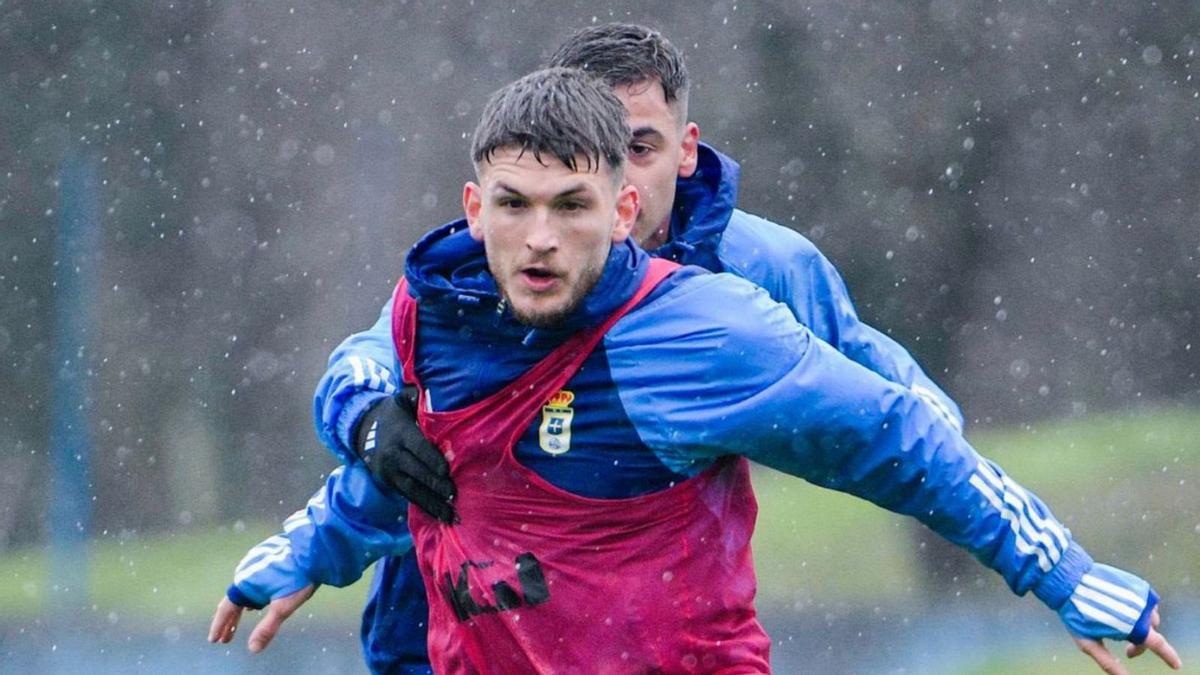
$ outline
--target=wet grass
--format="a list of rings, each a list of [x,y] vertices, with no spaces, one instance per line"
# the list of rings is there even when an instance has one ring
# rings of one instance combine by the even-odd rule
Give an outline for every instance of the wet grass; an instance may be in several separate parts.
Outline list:
[[[208,619],[232,578],[233,569],[248,549],[276,531],[277,525],[263,522],[244,525],[185,529],[170,534],[103,538],[93,541],[89,551],[90,598],[82,607],[113,623],[129,620],[174,618],[186,622]],[[7,619],[32,619],[44,613],[56,591],[48,574],[49,558],[46,547],[23,549],[0,556],[0,613]],[[348,589],[322,589],[307,606],[312,613],[335,620],[353,620],[359,615],[366,592],[366,583],[361,582]]]
[[[971,432],[970,437],[982,453],[998,461],[1011,475],[1043,497],[1096,558],[1133,569],[1153,580],[1160,591],[1194,590],[1195,560],[1200,559],[1200,501],[1195,497],[1200,477],[1200,412],[1161,411],[1152,413],[1098,416],[1019,429]],[[801,611],[909,602],[922,596],[908,522],[865,503],[764,469],[754,474],[761,512],[755,543],[761,602]],[[157,536],[98,539],[90,547],[91,595],[86,609],[113,622],[138,617],[208,618],[245,550],[275,531],[274,523],[252,523],[244,527],[192,528]],[[0,614],[13,619],[32,619],[44,613],[51,590],[45,548],[28,548],[0,554]],[[308,610],[330,621],[356,621],[368,584],[360,582],[350,589],[322,589]]]

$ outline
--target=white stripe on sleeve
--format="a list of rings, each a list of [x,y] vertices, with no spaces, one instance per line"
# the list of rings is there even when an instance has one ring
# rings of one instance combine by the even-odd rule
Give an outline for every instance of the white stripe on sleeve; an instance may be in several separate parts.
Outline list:
[[[1014,541],[1017,550],[1024,555],[1036,555],[1039,567],[1043,572],[1048,572],[1053,566],[1047,558],[1045,552],[1040,548],[1029,544],[1023,536],[1017,517],[992,491],[979,476],[979,474],[973,474],[969,482],[978,489],[997,511],[1003,520],[1008,521],[1015,536]]]
[[[1092,620],[1105,625],[1118,631],[1124,634],[1132,633],[1134,625],[1123,621],[1073,596],[1071,601],[1081,614]]]
[[[285,558],[290,554],[291,550],[290,544],[280,550],[270,555],[263,557],[255,563],[237,571],[234,578],[234,583],[239,585],[251,576],[269,565]]]
[[[1106,609],[1121,615],[1136,623],[1141,614],[1140,610],[1136,611],[1132,608],[1115,600],[1110,597],[1081,584],[1076,589],[1074,595],[1087,600]]]
[[[1145,605],[1145,600],[1136,594],[1129,590],[1099,578],[1091,574],[1086,574],[1082,577],[1081,582],[1099,591],[1106,593],[1111,596],[1127,601],[1137,608],[1139,617],[1141,611]]]

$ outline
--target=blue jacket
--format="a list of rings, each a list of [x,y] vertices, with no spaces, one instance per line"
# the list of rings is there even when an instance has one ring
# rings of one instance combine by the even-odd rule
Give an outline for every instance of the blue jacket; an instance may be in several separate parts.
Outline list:
[[[997,467],[978,457],[958,432],[957,413],[933,387],[900,386],[847,359],[795,320],[824,325],[832,336],[870,335],[864,327],[845,329],[843,319],[854,314],[840,281],[811,245],[795,234],[790,248],[810,265],[766,278],[768,287],[797,289],[819,275],[844,303],[774,302],[768,293],[731,275],[710,275],[692,267],[679,272],[613,328],[571,384],[577,411],[571,452],[555,457],[539,450],[536,422],[517,445],[517,458],[563,488],[600,498],[654,490],[699,472],[719,455],[737,453],[820,485],[855,494],[896,512],[913,515],[1002,574],[1015,593],[1032,590],[1080,634],[1127,637],[1146,622],[1153,597],[1145,581],[1092,562],[1037,498],[1020,488]],[[605,274],[570,326],[559,332],[531,331],[495,314],[498,299],[478,247],[456,223],[429,234],[410,254],[407,275],[421,303],[418,367],[437,410],[457,408],[495,392],[577,328],[599,320],[629,296],[647,256],[633,245],[613,247]],[[241,564],[230,596],[244,604],[259,604],[311,582],[345,585],[377,558],[407,551],[403,500],[380,493],[362,466],[353,463],[333,474],[314,500],[285,524],[286,533],[253,550]],[[378,398],[395,382],[389,329],[386,356],[365,357],[344,345],[333,358],[349,361],[344,386],[322,388],[317,407],[326,440],[346,453],[351,425],[341,420],[363,397],[362,387],[375,383]],[[728,253],[781,228],[736,211],[716,244],[714,260],[733,270],[759,269],[760,257]],[[688,242],[688,223],[679,213],[672,227],[683,229],[663,253],[684,258],[706,255],[704,247]],[[1107,602],[1072,597],[1090,577]],[[388,613],[376,591],[366,619]],[[333,399],[342,407],[341,415],[325,416],[321,401]],[[704,171],[729,170],[713,152]],[[926,380],[913,365],[907,375]]]
[[[650,254],[714,271],[735,274],[764,289],[770,297],[786,306],[800,323],[853,361],[923,396],[961,430],[963,419],[958,406],[927,376],[904,347],[859,320],[844,282],[834,266],[809,240],[792,230],[735,208],[740,168],[734,160],[701,143],[697,171],[691,178],[679,180],[669,242]],[[395,393],[399,382],[391,366],[393,358],[390,328],[391,304],[389,299],[372,328],[350,336],[331,355],[327,371],[319,383],[313,405],[318,436],[345,463],[355,460],[352,433],[361,415],[382,398]]]

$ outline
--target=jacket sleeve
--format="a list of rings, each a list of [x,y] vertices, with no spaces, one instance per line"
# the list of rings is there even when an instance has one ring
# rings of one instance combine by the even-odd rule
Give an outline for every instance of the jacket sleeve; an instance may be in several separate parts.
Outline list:
[[[378,489],[365,467],[357,464],[336,468],[303,509],[297,511],[284,521],[283,530],[251,549],[238,565],[227,595],[234,603],[244,607],[261,608],[272,600],[292,593],[310,584],[326,584],[341,587],[356,582],[368,567],[381,557],[406,553],[412,545],[406,522],[407,502]]]
[[[382,307],[379,318],[370,329],[348,336],[331,354],[326,371],[319,382],[314,399],[314,415],[318,438],[345,464],[357,459],[352,448],[354,428],[363,413],[380,400],[397,392],[399,385],[399,376],[385,364],[393,364],[395,360],[391,331],[392,299]]]
[[[817,336],[852,360],[890,381],[906,387],[923,398],[958,429],[963,429],[963,416],[957,404],[926,374],[907,350],[895,341],[860,320],[844,281],[835,267],[810,241],[794,231],[739,212],[723,240],[722,259],[728,259],[733,272],[766,290],[773,299],[786,305],[797,319]],[[754,250],[755,255],[745,254],[742,249]]]
[[[916,518],[1002,575],[1015,594],[1032,592],[1056,612],[1077,599],[1077,589],[1093,568],[1093,561],[1040,499],[1013,480],[999,466],[980,457],[951,423],[924,398],[851,361],[798,324],[784,306],[771,301],[764,292],[725,274],[690,280],[692,299],[677,297],[674,302],[688,311],[671,311],[669,306],[607,344],[609,360],[626,409],[646,444],[679,464],[704,461],[725,454],[739,454],[815,484],[858,496],[887,509]],[[1128,625],[1149,610],[1148,585],[1137,589],[1120,586],[1133,600],[1124,608]],[[728,307],[738,307],[736,320],[728,318]],[[1111,580],[1096,589],[1118,588]]]

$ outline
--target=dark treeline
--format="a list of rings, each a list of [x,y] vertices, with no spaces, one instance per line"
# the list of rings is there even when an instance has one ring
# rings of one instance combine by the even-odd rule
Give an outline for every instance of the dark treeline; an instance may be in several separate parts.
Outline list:
[[[487,93],[536,66],[569,31],[593,21],[630,20],[658,26],[686,51],[694,81],[691,110],[706,140],[743,163],[741,205],[808,235],[839,266],[865,318],[909,347],[979,426],[1132,407],[1197,403],[1198,212],[1200,83],[1193,79],[1200,6],[1193,2],[1128,3],[854,2],[669,3],[647,13],[626,2],[598,12],[594,3],[478,2],[113,2],[0,3],[0,545],[40,540],[49,495],[47,445],[52,360],[57,179],[63,157],[78,152],[100,167],[102,244],[94,287],[95,333],[87,351],[97,532],[282,515],[299,504],[333,462],[311,432],[311,396],[328,354],[342,337],[371,323],[398,277],[404,252],[423,231],[458,216],[461,183],[471,175],[466,140]]]

